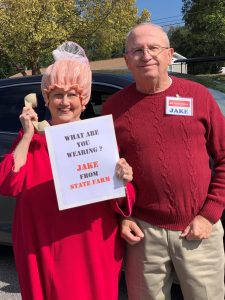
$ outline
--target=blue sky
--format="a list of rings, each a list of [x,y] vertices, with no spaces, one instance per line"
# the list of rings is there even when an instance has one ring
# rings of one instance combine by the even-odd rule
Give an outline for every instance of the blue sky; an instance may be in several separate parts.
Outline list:
[[[139,11],[139,13],[145,8],[146,8],[150,11],[151,15],[151,20],[152,22],[162,26],[171,25],[183,25],[182,20],[182,15],[181,11],[182,5],[182,0],[137,0],[136,5]]]

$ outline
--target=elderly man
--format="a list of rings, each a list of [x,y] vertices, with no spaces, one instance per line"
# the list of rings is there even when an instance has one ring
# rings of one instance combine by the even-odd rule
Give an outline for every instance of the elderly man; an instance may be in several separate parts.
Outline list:
[[[126,276],[129,300],[169,300],[174,270],[179,279],[185,300],[224,300],[224,273],[223,230],[220,219],[225,203],[225,123],[224,118],[218,106],[212,96],[206,88],[199,84],[172,76],[168,75],[168,66],[171,62],[173,52],[166,34],[161,27],[148,23],[136,25],[128,34],[126,41],[125,61],[134,78],[135,82],[123,90],[113,95],[106,103],[103,110],[104,114],[113,113],[118,143],[122,155],[134,169],[134,182],[137,192],[137,197],[133,212],[133,218],[122,220],[122,235],[128,243],[126,266]],[[210,165],[210,156],[214,161],[214,171],[212,176]]]

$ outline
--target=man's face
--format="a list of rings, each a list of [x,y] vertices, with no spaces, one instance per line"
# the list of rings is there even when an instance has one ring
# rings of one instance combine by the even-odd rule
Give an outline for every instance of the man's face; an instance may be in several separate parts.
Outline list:
[[[166,37],[162,31],[158,28],[146,25],[138,27],[133,31],[128,39],[126,53],[124,57],[126,62],[129,69],[133,75],[135,80],[143,80],[151,78],[152,79],[159,78],[167,74],[168,66],[171,62],[173,54],[173,49],[169,48],[168,41]]]

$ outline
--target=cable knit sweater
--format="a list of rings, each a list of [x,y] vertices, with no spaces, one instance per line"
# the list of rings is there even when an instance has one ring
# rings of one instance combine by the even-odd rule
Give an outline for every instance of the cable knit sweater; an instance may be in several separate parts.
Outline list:
[[[159,227],[175,230],[182,230],[199,214],[214,223],[220,218],[225,205],[225,120],[217,104],[207,89],[201,85],[187,80],[172,77],[173,82],[169,88],[165,91],[149,95],[140,93],[136,89],[135,83],[110,97],[103,109],[103,114],[113,114],[117,138],[122,157],[125,157],[133,168],[134,174],[134,182],[137,192],[137,197],[133,212],[133,216]],[[165,115],[165,96],[178,96],[193,98],[193,116]],[[214,168],[213,177],[210,167],[210,156],[214,161]]]

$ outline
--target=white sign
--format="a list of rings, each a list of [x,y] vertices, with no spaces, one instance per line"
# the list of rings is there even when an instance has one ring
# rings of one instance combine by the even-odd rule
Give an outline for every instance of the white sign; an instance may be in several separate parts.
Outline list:
[[[70,208],[101,201],[125,196],[125,188],[122,180],[119,180],[115,174],[115,168],[119,157],[112,117],[111,115],[100,117],[58,125],[46,127],[45,131],[50,158],[57,197],[59,210]]]
[[[167,96],[166,99],[166,114],[169,115],[176,115],[189,116],[193,116],[193,99],[191,98],[175,97],[171,97]]]

